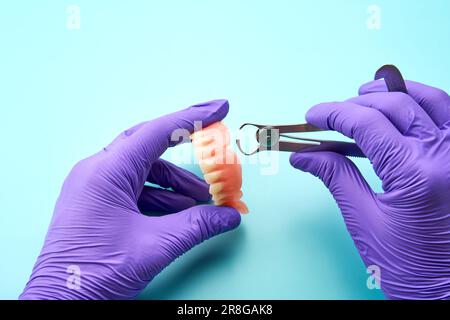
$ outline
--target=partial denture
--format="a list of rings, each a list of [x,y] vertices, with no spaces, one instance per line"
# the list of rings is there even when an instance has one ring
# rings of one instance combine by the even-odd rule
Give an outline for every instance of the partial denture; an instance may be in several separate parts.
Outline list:
[[[222,122],[218,122],[200,131],[196,131],[191,137],[195,152],[198,161],[206,182],[211,186],[209,190],[215,205],[232,207],[243,214],[248,213],[248,208],[241,199],[242,195],[241,186],[242,188],[242,168],[236,153],[229,148],[230,142],[230,137],[228,129]]]

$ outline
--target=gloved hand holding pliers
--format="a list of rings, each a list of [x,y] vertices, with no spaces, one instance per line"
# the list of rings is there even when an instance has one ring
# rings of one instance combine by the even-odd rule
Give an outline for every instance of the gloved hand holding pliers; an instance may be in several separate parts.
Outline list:
[[[335,130],[355,140],[360,149],[370,160],[376,173],[382,181],[384,193],[374,193],[356,166],[345,156],[332,152],[310,152],[296,153],[291,156],[291,163],[294,167],[319,177],[331,191],[341,210],[348,229],[366,265],[379,266],[381,287],[388,298],[399,299],[450,299],[450,97],[444,91],[415,82],[406,82],[407,94],[399,92],[388,92],[384,81],[374,81],[362,86],[359,95],[346,101],[320,104],[310,109],[306,116],[308,123],[327,130]]]

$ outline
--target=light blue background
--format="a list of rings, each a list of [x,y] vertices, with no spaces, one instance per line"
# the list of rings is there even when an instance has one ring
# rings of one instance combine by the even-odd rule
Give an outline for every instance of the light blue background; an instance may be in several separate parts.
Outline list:
[[[278,123],[303,122],[306,109],[319,102],[344,99],[356,94],[358,86],[371,78],[378,67],[386,63],[397,64],[407,77],[450,90],[450,1],[409,1],[366,0],[318,1],[75,1],[81,8],[81,30],[66,30],[66,1],[15,1],[2,2],[0,14],[0,103],[1,117],[0,202],[0,298],[15,299],[24,287],[41,247],[59,190],[67,173],[76,162],[105,146],[121,131],[135,124],[198,102],[216,98],[228,98],[232,107],[226,122],[233,129],[243,122]],[[279,175],[261,177],[258,166],[244,165],[244,197],[251,210],[239,229],[206,242],[176,261],[152,282],[140,298],[248,298],[383,299],[381,291],[366,289],[367,274],[332,198],[318,179],[294,170],[288,164],[288,155],[282,155]],[[382,10],[381,30],[370,30],[366,27],[367,7],[376,3]],[[379,183],[366,160],[358,160],[357,164],[374,187],[379,191]]]

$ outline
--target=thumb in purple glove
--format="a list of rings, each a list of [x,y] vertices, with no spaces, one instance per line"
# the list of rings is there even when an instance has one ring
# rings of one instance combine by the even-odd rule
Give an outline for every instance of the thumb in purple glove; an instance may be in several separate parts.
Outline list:
[[[367,155],[383,184],[384,193],[378,194],[373,192],[353,162],[344,156],[330,152],[313,152],[292,154],[290,161],[294,167],[319,177],[331,191],[340,208],[349,231],[366,266],[375,265],[381,270],[381,287],[387,297],[395,299],[450,299],[450,183],[450,97],[441,90],[413,82],[407,82],[409,94],[387,92],[384,81],[376,81],[361,87],[359,96],[343,102],[327,103],[318,105],[309,110],[306,117],[308,122],[321,128],[335,130],[355,140],[363,152]]]
[[[127,299],[135,297],[156,275],[175,259],[196,245],[209,238],[237,227],[240,222],[240,215],[235,209],[205,205],[195,206],[198,201],[209,201],[208,184],[193,174],[159,158],[166,149],[175,144],[171,139],[172,132],[181,128],[193,133],[195,121],[201,121],[206,126],[223,119],[228,111],[228,101],[218,100],[198,105],[136,126],[122,133],[104,150],[78,163],[67,177],[60,194],[42,251],[38,258],[29,281],[20,298],[25,299]],[[160,211],[167,214],[159,217],[145,216],[140,211]],[[144,186],[147,181],[172,190]]]

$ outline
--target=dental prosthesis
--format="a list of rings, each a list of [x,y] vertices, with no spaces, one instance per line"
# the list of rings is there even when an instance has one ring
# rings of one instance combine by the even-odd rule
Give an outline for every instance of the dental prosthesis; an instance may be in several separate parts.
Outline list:
[[[241,188],[242,184],[242,172],[241,165],[235,152],[229,148],[230,142],[230,137],[228,129],[222,122],[217,122],[202,130],[194,132],[191,137],[195,152],[197,158],[205,180],[210,186],[209,190],[215,205],[233,207],[242,214],[248,213],[248,209],[245,203],[241,200],[242,194]]]

